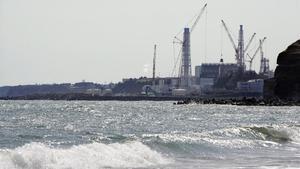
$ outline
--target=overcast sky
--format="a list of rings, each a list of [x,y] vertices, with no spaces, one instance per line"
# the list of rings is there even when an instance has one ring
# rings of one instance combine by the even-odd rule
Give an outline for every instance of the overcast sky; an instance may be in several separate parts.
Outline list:
[[[163,0],[0,0],[0,86],[7,85],[76,82],[84,80],[102,83],[116,82],[129,77],[151,76],[152,69],[153,45],[158,44],[157,74],[161,76],[170,76],[174,67],[173,38],[200,10],[207,1],[208,5],[207,12],[204,14],[192,35],[192,63],[193,67],[204,62],[218,62],[222,52],[225,62],[230,63],[235,62],[234,51],[229,39],[221,26],[221,19],[225,20],[234,37],[237,38],[239,24],[244,24],[246,42],[255,31],[257,36],[248,53],[252,55],[258,43],[258,38],[268,37],[264,47],[266,55],[271,61],[271,69],[275,69],[278,53],[282,51],[290,44],[300,38],[300,0]],[[259,55],[255,61],[255,69],[259,70]]]

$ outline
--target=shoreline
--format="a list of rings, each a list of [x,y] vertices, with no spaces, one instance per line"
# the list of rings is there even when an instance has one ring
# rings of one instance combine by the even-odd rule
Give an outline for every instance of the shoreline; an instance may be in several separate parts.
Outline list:
[[[215,98],[207,99],[186,99],[182,101],[178,101],[177,103],[173,103],[177,105],[194,104],[207,104],[226,105],[246,106],[300,106],[300,100],[296,101],[297,100],[289,100],[271,99],[267,99],[249,98],[245,98],[245,97],[241,99],[232,98],[230,99],[213,99]]]
[[[101,96],[97,95],[74,93],[76,94],[38,94],[25,96],[5,97],[0,97],[0,100],[41,100],[64,101],[174,101],[174,105],[202,104],[209,104],[226,105],[249,106],[300,106],[300,100],[282,100],[275,98],[271,99],[267,99],[252,97],[223,97],[205,96],[199,97],[201,96],[189,96],[191,97],[183,96],[151,96],[153,97],[147,96]]]
[[[102,96],[86,94],[37,94],[35,95],[22,96],[8,97],[0,97],[0,100],[43,100],[64,101],[180,101],[188,98],[186,97],[181,97],[163,96],[159,97],[139,96]]]

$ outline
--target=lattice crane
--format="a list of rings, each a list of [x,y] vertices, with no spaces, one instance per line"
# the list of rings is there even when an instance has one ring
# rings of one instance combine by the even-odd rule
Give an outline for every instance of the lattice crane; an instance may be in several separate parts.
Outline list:
[[[246,55],[248,56],[250,60],[248,60],[248,61],[250,65],[249,64],[249,69],[252,70],[252,67],[253,61],[255,57],[258,53],[260,51],[261,51],[261,55],[263,58],[263,55],[262,46],[266,39],[267,39],[265,36],[264,38],[259,40],[259,45],[252,57],[248,54]]]

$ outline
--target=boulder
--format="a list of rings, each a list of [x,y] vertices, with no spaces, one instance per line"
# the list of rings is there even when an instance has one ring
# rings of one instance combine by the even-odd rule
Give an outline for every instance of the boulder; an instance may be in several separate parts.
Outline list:
[[[300,40],[298,40],[298,41],[289,46],[286,50],[280,53],[278,57],[277,62],[278,65],[275,72],[275,83],[274,94],[280,98],[283,99],[299,99],[300,97]]]

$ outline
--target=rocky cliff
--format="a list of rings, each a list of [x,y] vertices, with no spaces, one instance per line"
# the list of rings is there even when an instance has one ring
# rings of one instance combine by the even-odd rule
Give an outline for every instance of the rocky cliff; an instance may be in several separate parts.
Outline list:
[[[286,50],[279,54],[277,61],[278,66],[277,67],[275,73],[275,85],[274,94],[280,98],[283,99],[300,99],[300,40],[298,40],[298,41],[289,46]]]

